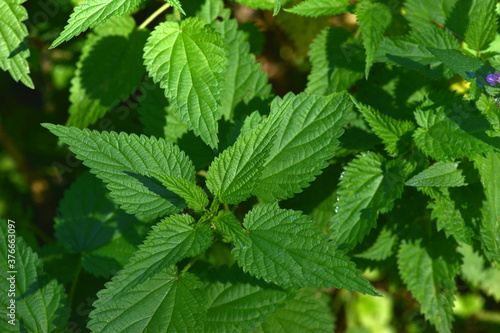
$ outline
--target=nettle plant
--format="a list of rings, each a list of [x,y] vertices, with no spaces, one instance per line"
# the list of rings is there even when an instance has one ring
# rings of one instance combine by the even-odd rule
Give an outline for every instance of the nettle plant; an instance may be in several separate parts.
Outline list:
[[[76,260],[70,264],[93,275],[112,279],[97,295],[87,326],[92,332],[221,332],[252,331],[275,332],[332,331],[334,320],[325,288],[341,288],[375,296],[382,296],[361,274],[361,270],[374,267],[387,272],[391,284],[404,285],[421,306],[421,312],[438,332],[450,332],[458,278],[499,300],[500,225],[500,110],[496,98],[499,94],[500,43],[495,0],[425,0],[389,1],[305,0],[280,11],[286,0],[238,0],[242,4],[258,9],[274,9],[275,15],[294,15],[295,20],[354,12],[360,25],[354,34],[341,27],[325,26],[309,47],[311,67],[305,92],[275,98],[265,73],[250,52],[252,34],[242,31],[221,0],[197,2],[170,0],[138,27],[130,13],[143,3],[137,0],[109,1],[85,0],[78,4],[53,48],[89,29],[71,86],[68,126],[43,124],[91,170],[78,178],[61,200],[54,227],[59,249]],[[2,332],[23,329],[36,332],[64,330],[70,315],[68,300],[61,284],[73,278],[50,279],[41,267],[41,259],[20,239],[18,245],[18,322],[14,329],[2,319]],[[26,17],[19,1],[1,0],[12,8],[6,15],[16,33],[0,41],[3,68],[30,87],[26,50],[14,52],[26,33],[21,23]],[[142,127],[130,134],[106,130],[106,112],[126,107],[133,96]],[[175,10],[150,32],[146,26],[171,5]],[[75,279],[68,291],[71,300],[77,284]],[[2,258],[6,258],[6,242],[1,242]],[[2,222],[2,238],[8,231]]]

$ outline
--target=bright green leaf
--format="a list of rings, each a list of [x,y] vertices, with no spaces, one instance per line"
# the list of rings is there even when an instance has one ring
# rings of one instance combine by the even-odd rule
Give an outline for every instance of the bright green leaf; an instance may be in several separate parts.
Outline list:
[[[203,284],[193,275],[189,273],[178,273],[176,266],[172,266],[157,273],[147,281],[123,293],[116,287],[126,275],[118,275],[97,294],[98,300],[93,304],[95,308],[90,314],[91,321],[87,325],[92,332],[132,332],[136,333],[149,332],[194,332],[203,331],[207,305],[206,293],[202,290]]]
[[[19,237],[15,238],[15,231],[19,226],[12,222],[0,219],[0,304],[2,308],[2,315],[0,319],[0,331],[5,332],[62,332],[69,318],[70,310],[67,304],[66,295],[63,286],[57,283],[56,279],[51,279],[43,273],[42,264],[36,253]],[[11,303],[11,299],[15,300],[14,309],[15,307],[14,318],[9,317]],[[15,286],[15,297],[10,296],[11,281]],[[15,260],[14,264],[7,260]],[[12,223],[13,228],[7,226]],[[8,279],[15,275],[13,280]],[[12,319],[13,324],[8,322]]]
[[[159,179],[166,188],[176,194],[180,197],[186,201],[187,206],[197,212],[203,211],[209,202],[208,197],[204,190],[193,182],[187,180],[183,178],[171,176],[163,173],[159,174],[157,173],[151,172],[155,177]]]
[[[495,72],[495,69],[491,66],[477,59],[472,58],[454,50],[445,50],[428,47],[428,50],[439,60],[457,74],[468,81],[470,81],[475,78],[478,86],[483,87],[489,87],[490,85],[486,80],[486,76]]]
[[[466,41],[471,48],[477,51],[481,51],[487,49],[489,45],[495,38],[497,30],[497,23],[498,19],[495,10],[497,3],[495,0],[473,0],[468,16],[468,26],[464,36]]]
[[[346,12],[350,2],[349,0],[306,0],[301,2],[293,7],[289,9],[284,10],[295,14],[309,17],[330,16],[341,14]]]
[[[481,236],[488,258],[493,261],[500,263],[500,176],[500,153],[496,152],[492,152],[483,157],[478,158],[476,161],[477,166],[485,192],[487,203],[483,208],[483,217],[480,229]]]
[[[398,255],[398,264],[400,275],[415,299],[421,304],[421,311],[427,319],[434,325],[438,332],[451,332],[451,328],[453,319],[453,313],[454,295],[456,291],[455,278],[457,271],[457,267],[446,258],[446,254],[442,253],[437,257],[418,241],[412,242],[402,242]]]
[[[383,142],[388,153],[394,155],[400,154],[405,152],[411,142],[411,136],[408,141],[408,136],[414,131],[415,127],[413,123],[409,121],[399,121],[379,112],[368,105],[364,105],[358,102],[355,102],[358,109],[361,113],[374,132]]]
[[[242,240],[245,238],[246,232],[242,225],[233,212],[223,210],[219,212],[218,216],[214,219],[213,223],[216,229],[222,232],[226,236],[233,242],[239,242],[243,246]]]
[[[20,81],[29,88],[34,88],[33,82],[29,76],[30,71],[27,60],[30,54],[25,40],[28,36],[28,31],[23,22],[29,18],[26,10],[22,5],[26,0],[0,0],[0,34],[0,68],[5,71],[9,71],[12,77],[16,81]]]
[[[138,0],[84,0],[75,7],[75,11],[71,15],[68,24],[64,29],[60,36],[55,40],[51,46],[52,49],[63,43],[78,35],[88,29],[104,23],[110,18],[114,16],[122,16],[129,13],[140,5],[142,1]]]
[[[407,181],[406,184],[408,186],[416,186],[447,187],[466,186],[465,179],[466,178],[462,175],[462,171],[458,169],[458,163],[452,162],[437,162],[428,168],[424,170]]]
[[[342,175],[337,193],[338,201],[335,209],[336,213],[331,220],[330,236],[338,246],[351,247],[362,241],[372,228],[376,227],[379,213],[392,210],[394,200],[401,197],[403,191],[404,181],[402,174],[403,165],[397,165],[392,168],[388,168],[388,164],[384,157],[377,153],[369,152],[360,155],[348,165]]]
[[[338,139],[342,133],[351,109],[352,103],[346,93],[339,93],[328,96],[313,96],[303,93],[296,95],[289,93],[282,99],[277,97],[272,104],[269,119],[281,119],[281,125],[268,159],[264,162],[264,168],[253,194],[268,201],[280,200],[292,197],[296,193],[298,193],[318,176],[328,164],[328,160],[333,157],[335,149],[339,144]]]
[[[215,279],[210,279],[207,289],[208,307],[207,315],[205,325],[205,332],[226,333],[238,332],[242,329],[255,329],[257,324],[266,320],[268,316],[273,314],[281,304],[288,296],[284,290],[274,285],[270,285],[242,273],[238,266],[233,266],[229,269],[225,268],[219,269],[215,272],[217,275]]]
[[[175,22],[166,22],[159,24],[151,34],[144,49],[144,62],[150,75],[155,83],[159,82],[173,106],[179,113],[182,121],[187,123],[192,130],[213,148],[217,148],[217,120],[221,118],[220,105],[220,100],[227,61],[226,44],[223,38],[209,25],[199,18],[186,18],[180,25]]]
[[[275,1],[277,0],[236,0],[236,2],[251,8],[257,9],[270,10],[274,10],[275,8]],[[284,5],[292,0],[278,0],[283,3],[281,4]]]
[[[375,61],[381,61],[400,66],[409,69],[418,71],[432,79],[439,79],[451,77],[452,72],[441,63],[428,49],[428,47],[447,50],[458,49],[460,45],[457,39],[449,32],[434,26],[423,29],[412,31],[410,35],[398,38],[393,38],[385,37],[378,45],[376,50]]]
[[[480,154],[492,151],[494,147],[480,139],[465,131],[456,123],[452,119],[448,118],[442,108],[435,110],[431,110],[425,111],[421,109],[417,109],[414,114],[417,122],[420,127],[414,133],[413,137],[416,145],[424,154],[438,160],[450,160],[454,158],[463,158],[464,156],[472,159]]]
[[[279,129],[279,118],[274,119],[270,118],[267,121],[259,125],[247,135],[241,135],[233,146],[227,149],[213,161],[207,173],[207,188],[223,203],[232,204],[236,204],[247,199],[254,190],[256,183],[264,168],[264,162],[268,157],[277,133]]]
[[[428,204],[428,208],[432,210],[431,215],[431,219],[435,219],[437,222],[437,230],[444,230],[447,237],[453,236],[458,243],[471,244],[474,233],[473,229],[466,223],[466,216],[459,205],[453,200],[449,188],[442,188],[435,191],[430,195],[433,200]]]
[[[334,317],[331,310],[328,305],[330,297],[323,292],[310,288],[306,288],[297,292],[295,297],[285,302],[285,306],[280,309],[258,328],[257,332],[268,333],[301,333],[305,332],[326,333],[332,333],[334,326]]]
[[[304,286],[345,288],[351,291],[356,290],[364,294],[378,295],[377,291],[369,285],[367,280],[363,279],[352,263],[341,252],[336,250],[316,226],[306,216],[292,210],[279,209],[278,203],[258,206],[248,213],[244,221],[246,237],[237,237],[232,252],[239,265],[244,271],[264,280],[275,283],[281,286],[306,287]]]
[[[391,23],[392,17],[390,9],[385,5],[381,3],[374,3],[368,0],[360,3],[356,8],[356,13],[360,31],[363,36],[363,42],[366,52],[366,61],[365,76],[368,77],[370,69],[374,62],[375,54],[379,44],[383,37],[385,31]]]
[[[285,0],[274,0],[274,10],[273,15],[276,16],[278,14],[285,2]]]
[[[75,153],[78,159],[83,160],[83,164],[90,168],[92,173],[105,182],[114,201],[128,213],[151,218],[173,214],[179,212],[185,207],[184,203],[178,196],[167,190],[152,178],[148,170],[158,173],[164,173],[191,181],[195,180],[195,171],[191,161],[178,147],[162,139],[150,138],[133,134],[129,135],[124,133],[91,131],[87,129],[82,130],[72,127],[48,124],[42,125],[47,128],[64,142],[70,146],[70,150]]]
[[[186,14],[182,8],[181,4],[179,0],[166,0],[170,5],[181,12],[182,14],[186,15]]]

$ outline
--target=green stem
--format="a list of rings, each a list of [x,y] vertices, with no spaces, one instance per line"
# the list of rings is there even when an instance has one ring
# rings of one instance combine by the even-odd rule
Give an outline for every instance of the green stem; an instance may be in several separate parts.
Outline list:
[[[143,29],[157,17],[163,12],[169,8],[170,6],[171,5],[167,3],[165,4],[157,10],[142,23],[138,28],[139,29]]]
[[[200,257],[202,255],[199,255],[193,258],[192,259],[183,269],[181,272],[181,274],[186,273],[192,266]]]
[[[76,287],[79,277],[82,267],[82,258],[80,258],[75,274],[74,279],[71,286],[69,295],[68,300],[70,304],[71,304],[76,288]]]
[[[179,11],[176,7],[174,10],[177,20],[180,25],[181,22],[181,16]]]
[[[209,211],[210,211],[211,214],[216,214],[218,210],[220,203],[218,197],[215,197],[213,201]]]

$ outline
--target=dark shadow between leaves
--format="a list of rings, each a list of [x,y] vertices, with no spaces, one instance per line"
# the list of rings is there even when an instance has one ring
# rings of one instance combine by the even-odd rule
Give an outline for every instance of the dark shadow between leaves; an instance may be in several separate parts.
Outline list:
[[[469,13],[473,3],[473,0],[460,0],[456,2],[451,13],[447,19],[445,25],[446,27],[464,39],[466,30],[469,25],[470,19]]]
[[[133,33],[127,38],[123,36],[108,36],[102,37],[92,44],[92,48],[82,62],[81,73],[81,85],[90,98],[100,100],[103,105],[109,106],[117,104],[118,101],[127,99],[134,91],[136,87],[140,85],[146,70],[143,64],[142,55],[142,50],[148,35],[145,31],[138,31]]]
[[[8,59],[14,58],[17,55],[27,50],[28,50],[28,37],[25,37],[23,41],[9,54]]]
[[[174,193],[165,188],[159,180],[154,177],[149,177],[145,176],[129,171],[124,171],[122,172],[134,178],[138,181],[145,187],[152,192],[165,199],[175,206],[180,210],[184,209],[186,207],[184,201]]]
[[[397,64],[405,68],[413,70],[419,71],[431,78],[435,79],[439,79],[445,77],[444,66],[443,64],[433,67],[431,63],[425,65],[417,62],[411,59],[386,53],[385,55],[388,59]]]

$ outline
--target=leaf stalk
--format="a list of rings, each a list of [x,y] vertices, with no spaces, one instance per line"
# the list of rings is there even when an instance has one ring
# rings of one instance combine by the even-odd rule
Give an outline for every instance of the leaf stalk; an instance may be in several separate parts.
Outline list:
[[[171,4],[167,3],[166,3],[147,18],[138,28],[139,29],[143,29],[157,17],[163,12],[169,8]]]

